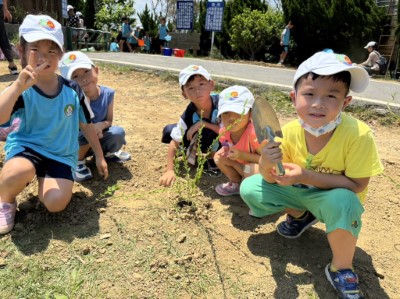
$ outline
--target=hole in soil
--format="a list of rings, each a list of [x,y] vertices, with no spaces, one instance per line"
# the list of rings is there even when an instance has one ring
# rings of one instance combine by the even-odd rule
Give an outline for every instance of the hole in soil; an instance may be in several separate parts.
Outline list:
[[[191,201],[181,200],[176,204],[181,208],[182,208],[186,206],[192,206],[193,203]]]

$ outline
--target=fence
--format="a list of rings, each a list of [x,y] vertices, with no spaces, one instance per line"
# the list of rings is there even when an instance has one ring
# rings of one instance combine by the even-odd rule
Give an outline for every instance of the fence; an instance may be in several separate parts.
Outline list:
[[[85,48],[88,49],[92,47],[97,50],[101,50],[108,51],[110,41],[111,33],[106,31],[97,30],[71,27],[66,27],[66,48],[68,51]]]

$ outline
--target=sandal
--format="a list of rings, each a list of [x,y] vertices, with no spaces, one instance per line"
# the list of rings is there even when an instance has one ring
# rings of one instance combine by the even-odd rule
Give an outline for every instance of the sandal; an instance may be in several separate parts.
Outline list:
[[[16,66],[11,67],[9,66],[8,68],[10,72],[10,74],[14,75],[18,75],[19,74]]]

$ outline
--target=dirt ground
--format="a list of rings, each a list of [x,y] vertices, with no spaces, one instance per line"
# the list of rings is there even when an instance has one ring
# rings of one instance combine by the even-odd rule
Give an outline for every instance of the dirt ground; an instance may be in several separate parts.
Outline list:
[[[167,146],[159,142],[164,124],[175,123],[188,102],[180,96],[178,83],[150,73],[105,68],[101,66],[100,82],[116,90],[114,123],[125,127],[127,139],[125,150],[132,154],[132,160],[124,164],[109,164],[110,178],[105,182],[98,176],[93,163],[89,163],[96,177],[90,181],[75,184],[72,202],[65,211],[55,214],[47,213],[37,201],[36,182],[32,183],[18,198],[19,206],[15,228],[10,234],[0,237],[0,280],[13,279],[13,284],[0,288],[0,298],[45,298],[45,289],[50,295],[66,294],[68,298],[317,298],[336,298],[334,291],[325,277],[324,268],[331,256],[323,225],[318,223],[297,240],[287,240],[276,234],[275,225],[285,217],[279,214],[258,220],[248,216],[248,209],[238,196],[222,198],[214,192],[214,187],[227,179],[203,176],[198,190],[179,182],[172,188],[160,188],[158,181],[165,168]],[[367,298],[400,298],[400,174],[400,127],[383,127],[372,122],[385,172],[371,180],[354,265]],[[13,77],[4,74],[0,79],[0,89],[10,84]],[[81,279],[79,284],[67,278],[74,269]],[[5,73],[6,64],[1,63],[0,73]],[[281,116],[281,124],[292,118]],[[1,150],[1,161],[5,156]]]

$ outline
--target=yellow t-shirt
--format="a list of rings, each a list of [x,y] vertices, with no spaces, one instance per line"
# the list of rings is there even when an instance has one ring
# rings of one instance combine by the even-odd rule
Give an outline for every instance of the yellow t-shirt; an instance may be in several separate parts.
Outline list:
[[[342,122],[339,124],[331,138],[322,150],[315,155],[309,153],[306,146],[304,131],[297,119],[284,126],[282,130],[284,137],[282,141],[283,161],[296,164],[306,169],[313,170],[317,172],[335,174],[343,174],[350,178],[365,178],[377,175],[383,172],[383,168],[379,156],[371,129],[364,123],[342,112]],[[357,194],[362,203],[367,193],[367,189]]]

